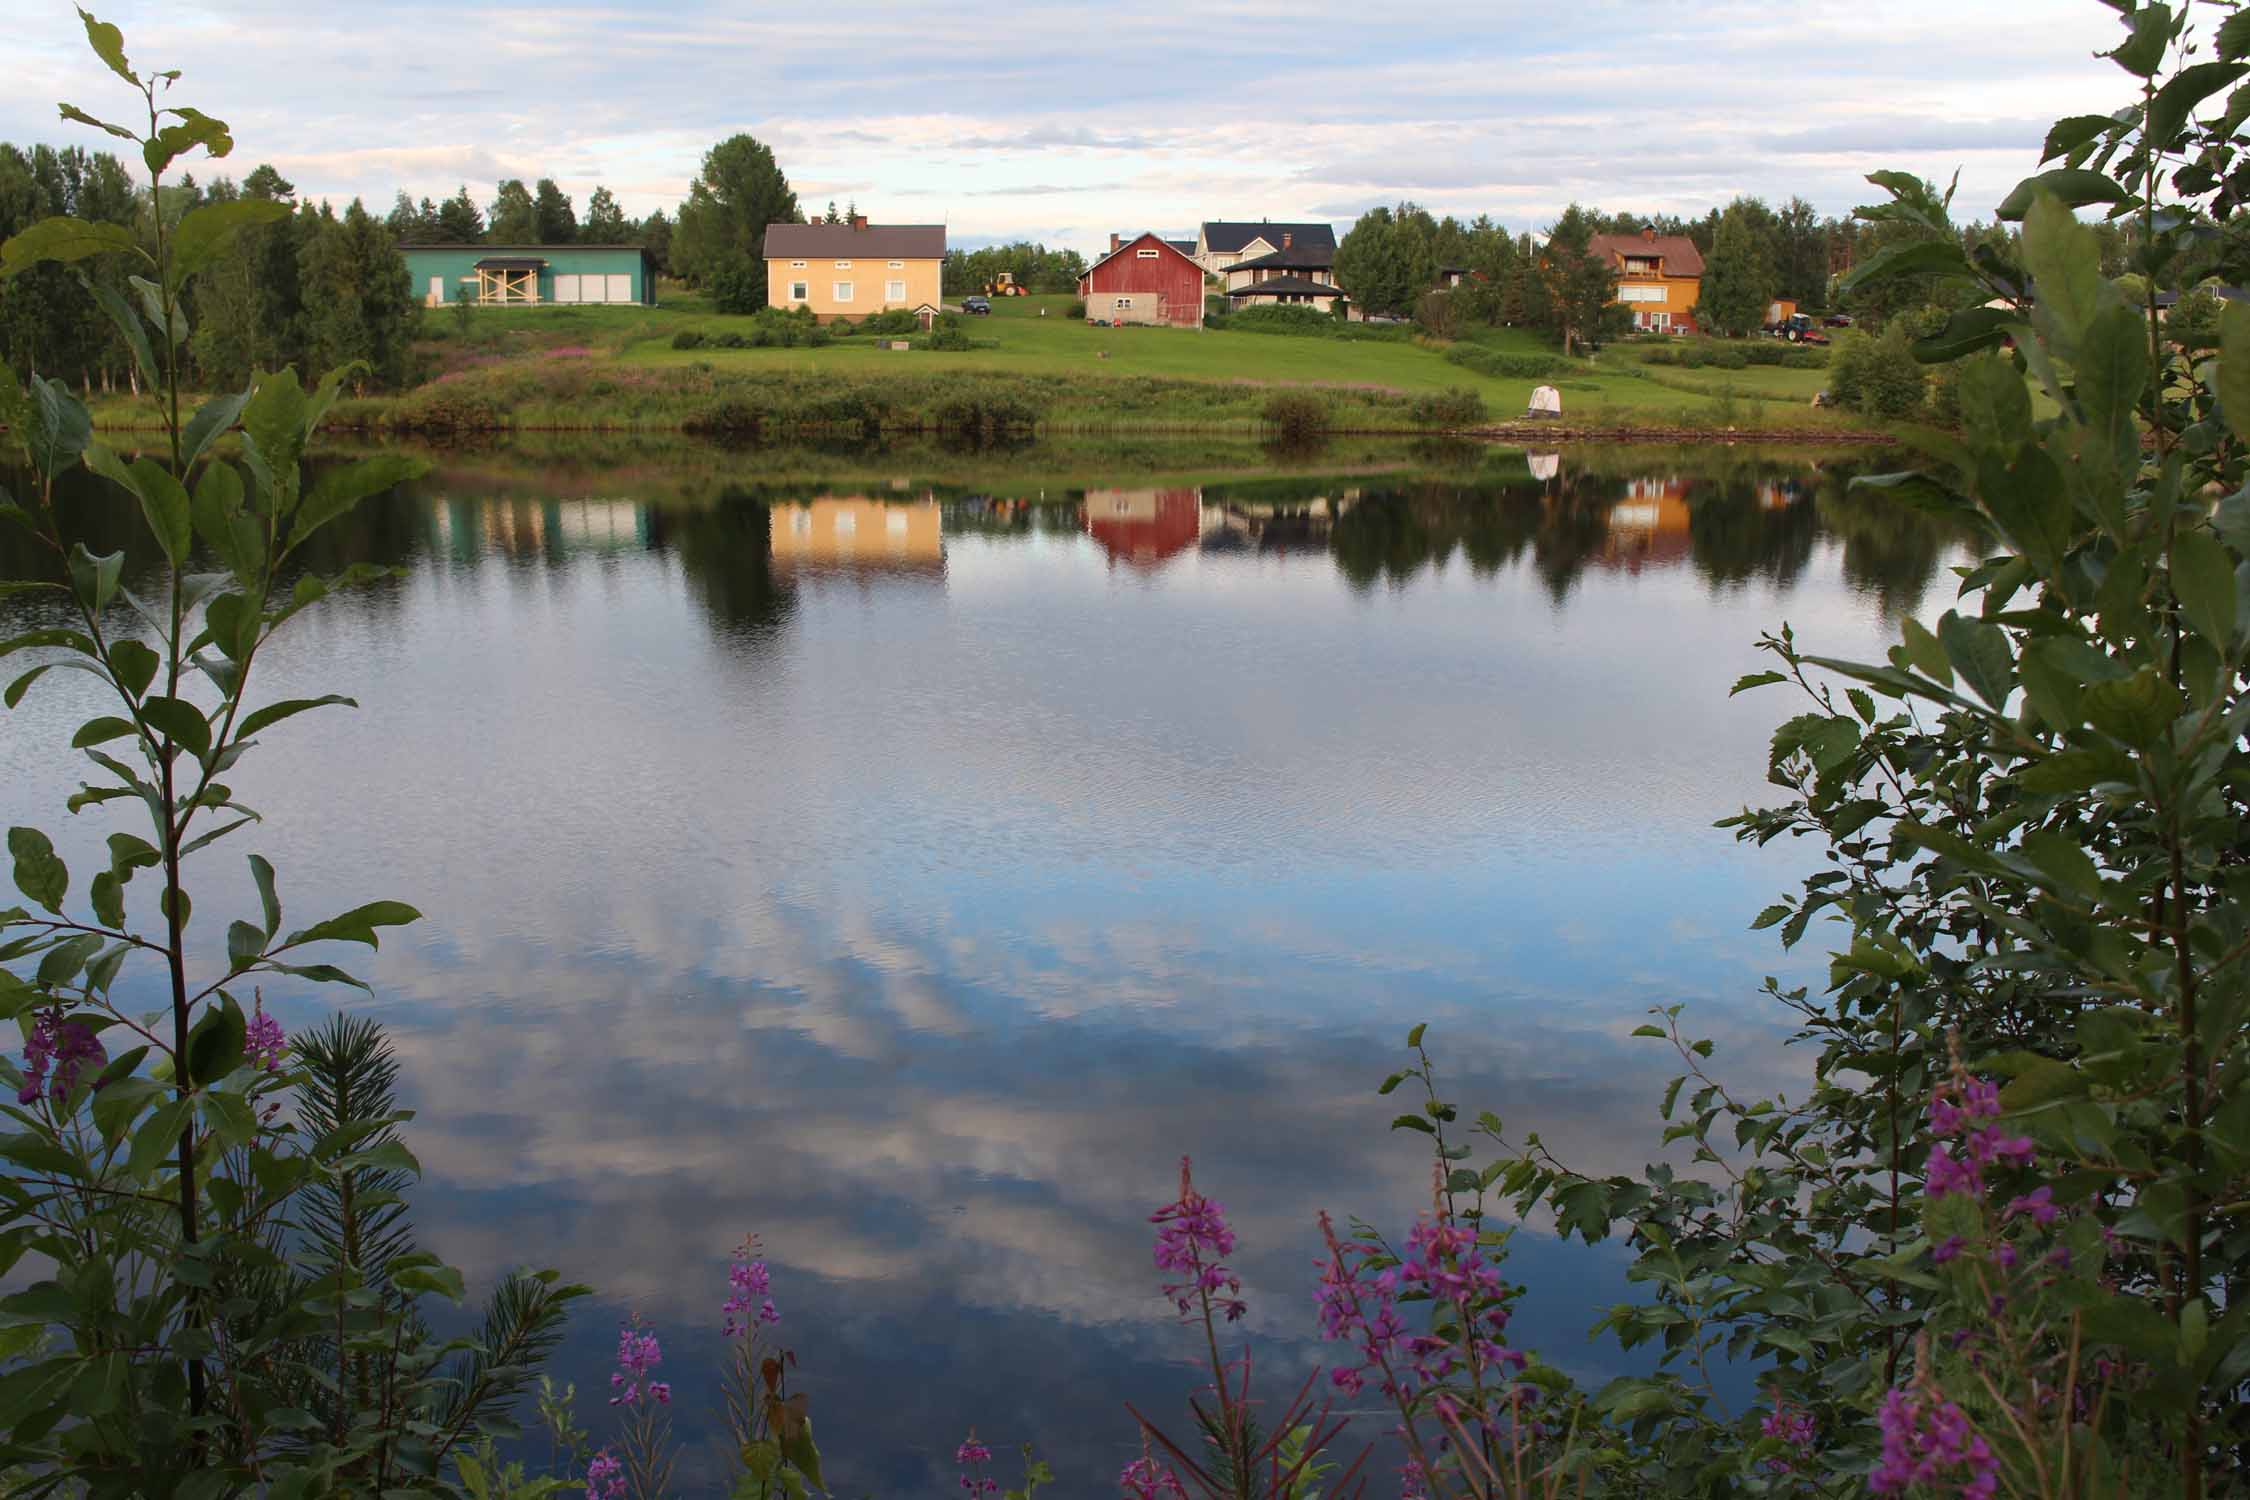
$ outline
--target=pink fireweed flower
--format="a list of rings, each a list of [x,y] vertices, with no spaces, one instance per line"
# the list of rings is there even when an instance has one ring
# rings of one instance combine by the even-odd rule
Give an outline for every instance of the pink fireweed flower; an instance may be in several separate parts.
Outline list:
[[[637,1319],[621,1325],[617,1357],[618,1370],[612,1373],[610,1382],[613,1394],[608,1404],[630,1406],[638,1401],[644,1389],[661,1404],[668,1403],[670,1390],[668,1383],[647,1381],[647,1376],[662,1361],[661,1347],[655,1335],[641,1331]]]
[[[1942,1265],[1948,1263],[1960,1254],[1965,1244],[1962,1235],[1951,1235],[1934,1248],[1932,1254],[1933,1263]]]
[[[1947,1145],[1940,1144],[1931,1148],[1925,1168],[1925,1188],[1928,1198],[1939,1199],[1955,1193],[1979,1197],[1983,1191],[1983,1180],[1975,1162],[1957,1159]]]
[[[623,1500],[626,1485],[623,1462],[605,1449],[590,1461],[587,1473],[585,1494],[588,1500]]]
[[[106,1051],[96,1034],[82,1022],[65,1019],[59,1009],[40,1014],[25,1045],[25,1082],[16,1095],[20,1105],[36,1103],[43,1093],[58,1102],[66,1100],[89,1062],[99,1069],[108,1062]]]
[[[1398,1396],[1391,1373],[1406,1336],[1406,1328],[1395,1307],[1400,1278],[1396,1268],[1370,1273],[1366,1261],[1376,1253],[1372,1246],[1343,1243],[1336,1234],[1330,1217],[1324,1210],[1318,1221],[1330,1253],[1319,1264],[1320,1278],[1316,1295],[1320,1323],[1325,1339],[1353,1344],[1359,1356],[1359,1364],[1335,1366],[1330,1377],[1333,1384],[1348,1394],[1359,1394],[1371,1372],[1386,1395]]]
[[[1957,1404],[1933,1395],[1923,1398],[1895,1388],[1890,1392],[1878,1417],[1882,1440],[1881,1461],[1869,1477],[1869,1488],[1875,1494],[1900,1494],[1917,1487],[1948,1485],[1964,1500],[1989,1500],[1998,1493],[1998,1460]]]
[[[245,1054],[269,1073],[279,1072],[288,1045],[286,1035],[279,1022],[262,1010],[262,999],[257,1002],[246,1029]]]
[[[1225,1221],[1223,1205],[1196,1192],[1192,1187],[1190,1158],[1182,1156],[1179,1198],[1150,1215],[1150,1222],[1160,1225],[1154,1248],[1154,1263],[1159,1269],[1176,1273],[1183,1279],[1163,1285],[1163,1294],[1172,1298],[1182,1315],[1188,1314],[1197,1296],[1220,1307],[1231,1322],[1246,1314],[1246,1303],[1240,1299],[1240,1281],[1218,1258],[1233,1253],[1236,1237]]]
[[[770,1272],[765,1262],[758,1257],[757,1236],[750,1236],[734,1254],[729,1272],[730,1294],[722,1306],[725,1322],[723,1336],[731,1338],[751,1332],[755,1324],[777,1324],[780,1317],[770,1296]]]
[[[1181,1481],[1171,1469],[1145,1455],[1124,1465],[1119,1475],[1119,1485],[1123,1495],[1133,1500],[1159,1500],[1170,1496],[1174,1500],[1185,1500],[1186,1494]]]
[[[2007,1204],[2003,1214],[2003,1219],[2010,1219],[2027,1214],[2037,1226],[2044,1227],[2051,1224],[2059,1217],[2060,1211],[2053,1203],[2053,1189],[2043,1185],[2029,1193],[2015,1197]]]
[[[1810,1412],[1782,1401],[1777,1396],[1775,1410],[1761,1421],[1762,1435],[1780,1440],[1800,1457],[1811,1454],[1817,1435],[1817,1423]],[[1779,1473],[1792,1472],[1794,1465],[1789,1458],[1775,1457],[1767,1460],[1769,1470]]]

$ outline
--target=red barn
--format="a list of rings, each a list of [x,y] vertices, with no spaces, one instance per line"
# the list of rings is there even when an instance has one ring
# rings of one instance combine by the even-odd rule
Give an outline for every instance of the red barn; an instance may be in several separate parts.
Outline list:
[[[1163,324],[1201,328],[1204,311],[1204,271],[1195,261],[1152,232],[1127,240],[1113,233],[1110,250],[1078,282],[1088,321],[1115,324]]]

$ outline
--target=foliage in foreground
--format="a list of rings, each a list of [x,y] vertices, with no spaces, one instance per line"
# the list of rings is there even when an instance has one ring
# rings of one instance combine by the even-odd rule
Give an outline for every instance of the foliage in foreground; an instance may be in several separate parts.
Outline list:
[[[340,467],[305,485],[300,460],[351,370],[337,369],[309,393],[287,368],[181,418],[181,366],[190,331],[181,292],[243,229],[287,217],[287,206],[248,197],[158,218],[152,251],[117,225],[51,217],[0,245],[0,275],[115,255],[129,273],[93,291],[165,412],[160,453],[130,459],[93,440],[89,415],[60,382],[0,370],[0,417],[33,478],[24,504],[0,495],[0,514],[52,553],[54,582],[22,584],[67,621],[0,641],[0,655],[39,654],[3,695],[11,709],[48,672],[88,674],[110,707],[73,734],[92,771],[69,811],[116,803],[147,821],[108,834],[108,859],[74,899],[72,873],[41,830],[9,829],[13,883],[31,905],[0,909],[0,1005],[25,1035],[25,1065],[0,1062],[12,1099],[0,1145],[0,1265],[45,1269],[0,1304],[0,1463],[18,1467],[24,1493],[211,1497],[255,1487],[278,1496],[439,1486],[447,1457],[497,1430],[555,1341],[575,1288],[548,1271],[506,1278],[474,1335],[441,1341],[424,1322],[428,1298],[461,1299],[462,1276],[413,1242],[401,1195],[417,1167],[398,1135],[390,1053],[372,1024],[342,1020],[293,1047],[259,1002],[259,983],[359,983],[320,955],[417,919],[412,907],[384,900],[287,931],[276,870],[260,855],[248,856],[260,909],[227,926],[223,965],[192,977],[190,861],[259,821],[224,781],[263,734],[301,712],[349,701],[332,695],[254,705],[249,691],[261,651],[290,618],[380,570],[321,577],[291,558],[322,528],[421,466],[393,455]],[[84,17],[92,50],[142,97],[146,135],[64,105],[64,114],[138,143],[159,205],[167,167],[190,150],[223,157],[232,145],[223,121],[157,100],[178,75],[133,71],[117,28]],[[56,505],[57,478],[80,464],[133,496],[167,565],[162,594],[147,599],[122,588],[124,554],[95,555],[69,537]],[[216,439],[239,428],[241,465],[213,456]],[[155,899],[129,899],[143,871]]]

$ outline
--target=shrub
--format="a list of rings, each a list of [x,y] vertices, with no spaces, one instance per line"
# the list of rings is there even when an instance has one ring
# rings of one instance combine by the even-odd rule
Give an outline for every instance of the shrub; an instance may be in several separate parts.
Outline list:
[[[1325,435],[1332,427],[1332,410],[1328,401],[1309,392],[1299,391],[1282,391],[1267,399],[1261,412],[1261,420],[1285,441],[1296,442]]]
[[[1086,303],[1084,299],[1078,298],[1071,301],[1065,309],[1065,316],[1070,319],[1083,320],[1086,315]]]
[[[1488,377],[1506,379],[1533,379],[1579,373],[1583,366],[1557,355],[1508,353],[1472,343],[1457,343],[1447,349],[1444,357],[1450,362]]]
[[[826,326],[828,333],[834,338],[848,338],[858,331],[850,320],[846,318],[839,318]]]
[[[747,341],[741,332],[730,330],[716,336],[711,342],[717,347],[731,349],[739,349],[745,347]]]
[[[951,313],[940,315],[928,337],[922,341],[922,348],[936,351],[949,352],[965,351],[973,347],[960,316]]]
[[[932,425],[943,434],[986,441],[1031,429],[1036,425],[1038,413],[1026,402],[1010,394],[999,392],[971,392],[952,397],[939,404],[932,414]]]
[[[1416,303],[1414,321],[1425,331],[1434,337],[1447,340],[1455,339],[1460,331],[1462,320],[1459,308],[1451,294],[1444,290],[1434,289],[1423,294]]]
[[[720,313],[734,315],[755,313],[766,307],[766,276],[763,266],[744,255],[728,257],[711,276],[708,289],[714,308]]]
[[[1896,321],[1877,339],[1855,329],[1846,331],[1835,346],[1830,362],[1830,392],[1839,406],[1884,419],[1900,420],[1920,412],[1926,400],[1926,383],[1923,368],[1913,355],[1905,324]]]
[[[871,314],[860,325],[860,332],[883,337],[909,336],[920,332],[920,321],[910,309],[894,308]]]
[[[670,346],[676,350],[688,350],[700,347],[705,343],[705,335],[700,331],[692,329],[683,329],[674,334]]]
[[[1409,418],[1418,426],[1454,429],[1476,425],[1487,419],[1487,406],[1481,393],[1464,387],[1451,387],[1441,393],[1423,395],[1416,398],[1409,408]]]

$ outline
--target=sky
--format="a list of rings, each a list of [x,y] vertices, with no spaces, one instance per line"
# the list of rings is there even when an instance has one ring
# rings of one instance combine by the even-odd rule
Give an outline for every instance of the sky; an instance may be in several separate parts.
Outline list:
[[[1863,178],[1879,168],[1961,180],[1958,218],[1980,217],[2032,170],[2049,122],[2126,103],[2125,75],[2095,53],[2120,39],[2116,14],[2095,0],[1816,0],[1795,4],[1630,0],[1376,7],[1305,0],[1125,0],[1109,5],[960,6],[891,0],[787,8],[690,0],[646,6],[555,0],[534,7],[416,0],[344,8],[266,0],[133,0],[96,9],[122,27],[136,66],[183,69],[176,99],[231,122],[238,145],[228,163],[189,170],[237,175],[270,160],[306,194],[386,208],[397,190],[443,199],[464,183],[486,205],[498,179],[553,177],[580,202],[605,183],[634,217],[678,202],[710,144],[743,130],[771,146],[808,211],[855,202],[877,222],[944,222],[957,246],[1027,238],[1089,251],[1126,228],[1188,235],[1207,218],[1351,221],[1370,206],[1409,198],[1432,210],[1537,230],[1573,199],[1614,211],[1696,215],[1739,194],[1804,198],[1835,215],[1880,196]],[[99,145],[99,135],[57,121],[53,100],[128,120],[131,94],[94,59],[65,0],[9,0],[17,18],[0,69],[0,141]]]

